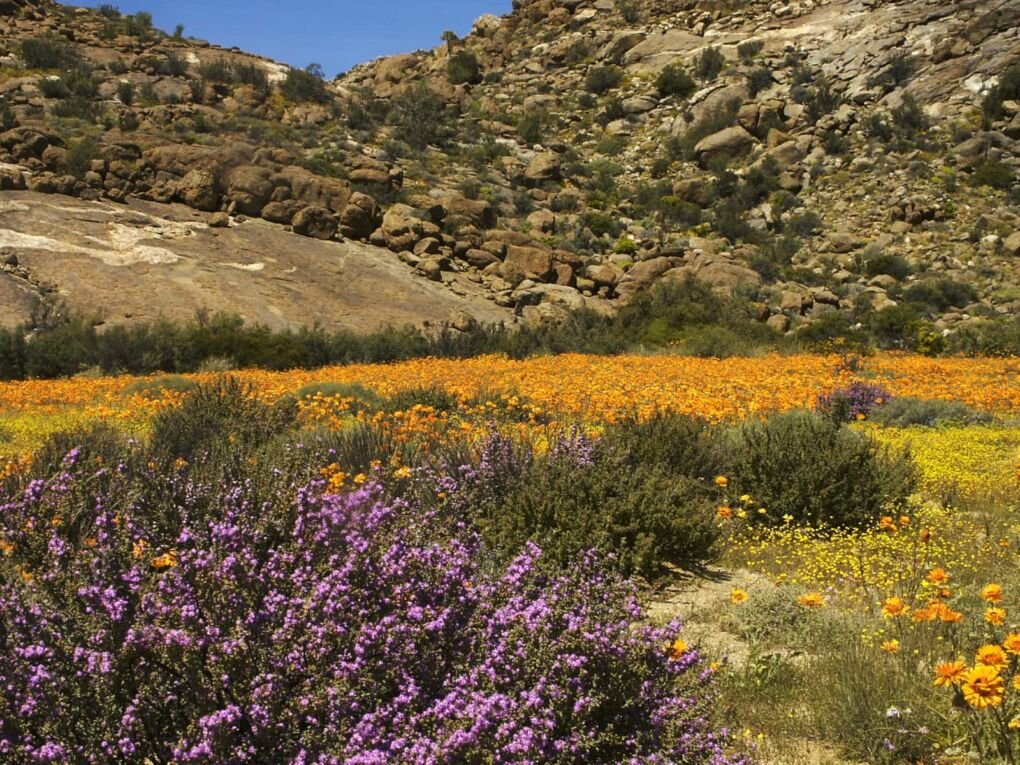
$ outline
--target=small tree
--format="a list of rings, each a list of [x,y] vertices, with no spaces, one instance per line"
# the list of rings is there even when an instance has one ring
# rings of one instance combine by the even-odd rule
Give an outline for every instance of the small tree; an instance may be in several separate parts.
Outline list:
[[[718,48],[710,47],[705,49],[697,59],[695,63],[695,74],[697,78],[705,82],[714,80],[721,72],[725,63],[725,58]]]
[[[447,72],[448,78],[452,84],[476,84],[482,81],[481,69],[476,56],[469,50],[460,50],[451,56],[448,63]]]
[[[397,138],[405,142],[415,149],[421,150],[428,146],[441,140],[445,127],[446,108],[444,103],[425,83],[421,83],[414,88],[408,91],[395,100],[391,116],[397,128]]]
[[[596,94],[602,94],[613,88],[617,87],[623,80],[623,72],[619,67],[610,65],[611,66],[598,66],[590,68],[587,73],[585,80],[585,89],[590,92]]]
[[[695,92],[696,84],[684,67],[678,64],[672,64],[665,67],[658,76],[655,83],[656,88],[662,97],[672,96],[680,99],[685,99]]]
[[[289,101],[302,102],[329,103],[330,98],[324,79],[321,67],[317,64],[311,64],[304,69],[290,69],[280,87],[281,92]]]

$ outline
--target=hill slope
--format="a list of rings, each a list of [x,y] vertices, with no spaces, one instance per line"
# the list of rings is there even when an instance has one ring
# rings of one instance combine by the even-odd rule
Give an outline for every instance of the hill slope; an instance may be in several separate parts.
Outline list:
[[[970,321],[1019,313],[1020,176],[1020,7],[1007,0],[969,0],[952,4],[922,0],[803,0],[789,3],[674,0],[526,0],[505,18],[483,17],[464,41],[449,33],[438,48],[366,63],[328,84],[312,73],[150,29],[144,16],[123,17],[40,2],[0,2],[0,124],[0,186],[121,202],[130,198],[187,205],[262,239],[251,217],[315,238],[362,240],[390,279],[432,281],[445,298],[397,316],[380,304],[377,320],[448,318],[452,303],[485,320],[517,314],[530,321],[555,320],[579,305],[612,307],[660,281],[693,276],[748,299],[748,317],[787,333],[824,321],[868,321],[883,311],[891,333],[910,332],[918,320],[947,333]],[[149,308],[177,315],[198,307],[231,305],[243,292],[224,279],[199,292],[177,292]],[[85,294],[56,272],[56,291],[76,306],[101,305],[113,321],[137,315],[116,289]],[[312,269],[300,277],[325,321],[344,325],[346,297]],[[277,320],[294,326],[309,319],[297,298]],[[266,312],[252,307],[245,315],[266,321]],[[356,326],[373,323],[368,308]]]

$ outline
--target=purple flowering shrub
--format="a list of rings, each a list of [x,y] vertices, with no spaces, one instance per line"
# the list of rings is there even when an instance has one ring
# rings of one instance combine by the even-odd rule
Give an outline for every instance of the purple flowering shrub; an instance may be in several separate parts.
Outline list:
[[[184,474],[136,467],[85,467],[72,452],[60,473],[48,481],[35,480],[1,500],[0,525],[0,761],[7,763],[512,763],[732,763],[743,759],[725,754],[726,734],[712,720],[712,674],[696,650],[668,651],[679,627],[639,627],[642,616],[632,587],[590,552],[565,569],[552,568],[539,548],[529,543],[504,565],[495,565],[475,532],[453,514],[389,498],[377,483],[337,496],[316,481],[267,501],[245,481],[200,483]]]
[[[855,381],[847,386],[818,397],[816,404],[817,412],[827,415],[840,422],[848,422],[867,418],[874,408],[890,401],[892,395],[881,386],[873,385],[859,381]]]

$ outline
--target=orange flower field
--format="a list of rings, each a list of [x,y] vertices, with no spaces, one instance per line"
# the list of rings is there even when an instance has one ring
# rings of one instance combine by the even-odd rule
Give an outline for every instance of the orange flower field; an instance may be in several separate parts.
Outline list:
[[[989,412],[1008,413],[1020,410],[1020,359],[933,358],[901,355],[880,355],[864,359],[858,372],[852,371],[841,357],[805,355],[717,360],[674,356],[635,356],[601,357],[565,355],[517,361],[491,356],[462,360],[418,360],[386,365],[357,365],[285,372],[247,370],[230,373],[253,386],[267,400],[290,394],[308,384],[321,382],[360,383],[384,395],[408,388],[440,386],[465,399],[481,392],[519,394],[545,412],[607,421],[628,414],[642,415],[665,408],[718,420],[762,412],[812,406],[817,396],[859,378],[880,384],[895,395],[960,401]],[[88,417],[132,418],[165,405],[165,401],[128,393],[139,378],[107,377],[0,383],[0,414],[28,413],[53,414],[76,408]],[[214,379],[214,374],[188,376],[199,382]]]

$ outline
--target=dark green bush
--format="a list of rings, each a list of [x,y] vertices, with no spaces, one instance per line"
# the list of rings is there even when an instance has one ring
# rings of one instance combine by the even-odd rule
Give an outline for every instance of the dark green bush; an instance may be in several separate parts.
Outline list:
[[[626,454],[630,463],[637,465],[654,465],[672,474],[689,478],[710,481],[724,470],[725,462],[720,442],[712,425],[704,418],[667,411],[661,411],[643,420],[633,416],[606,427],[602,439],[605,445]]]
[[[130,449],[126,437],[114,426],[101,420],[81,425],[49,436],[32,456],[31,475],[37,479],[47,480],[66,470],[70,461],[107,468],[115,467],[122,462],[126,462]]]
[[[159,63],[156,70],[162,75],[180,77],[187,74],[189,65],[186,59],[173,51],[169,51]]]
[[[714,80],[721,72],[725,64],[725,58],[718,48],[714,47],[708,47],[700,54],[695,61],[694,68],[695,76],[699,79],[705,82]]]
[[[752,40],[739,44],[737,47],[738,56],[744,61],[749,61],[754,58],[757,54],[761,52],[764,47],[764,42],[760,40]]]
[[[224,58],[219,58],[203,62],[198,65],[196,70],[201,78],[208,81],[229,84],[233,82],[235,77],[234,69],[230,62]]]
[[[321,72],[317,65],[313,64],[305,69],[289,69],[286,77],[279,87],[284,97],[293,102],[303,102],[328,103],[331,99]]]
[[[205,453],[214,453],[234,447],[233,453],[242,453],[242,449],[253,449],[265,444],[294,427],[296,417],[296,406],[293,400],[285,399],[271,406],[258,400],[253,389],[232,377],[226,377],[211,383],[201,385],[185,397],[180,405],[161,411],[154,419],[151,436],[151,450],[162,458],[182,458],[189,460]]]
[[[747,81],[749,90],[752,96],[756,95],[760,92],[769,88],[773,82],[772,72],[768,68],[760,67],[751,71],[748,75]]]
[[[66,69],[76,64],[80,59],[77,51],[61,38],[47,37],[38,37],[23,39],[18,46],[18,53],[29,69]]]
[[[69,145],[66,156],[66,165],[68,172],[76,177],[81,178],[89,171],[92,161],[102,157],[101,147],[91,137],[85,137]]]
[[[37,84],[43,97],[50,99],[63,99],[70,96],[70,90],[64,80],[58,77],[44,77],[39,80]]]
[[[704,482],[673,474],[659,466],[632,462],[627,454],[602,443],[593,445],[589,456],[577,453],[587,448],[583,444],[557,449],[536,461],[504,500],[478,507],[483,536],[494,551],[517,551],[527,540],[535,540],[552,559],[563,565],[571,565],[586,551],[595,547],[614,554],[619,569],[650,578],[663,574],[665,563],[698,570],[714,558],[718,531],[713,521],[715,500]]]
[[[134,99],[135,91],[133,84],[127,81],[119,83],[117,90],[117,97],[124,105],[129,106],[133,103]]]
[[[586,75],[584,83],[585,88],[588,92],[599,95],[604,93],[613,88],[617,87],[623,80],[623,71],[620,67],[613,65],[606,66],[595,66],[590,68]]]
[[[1012,169],[998,160],[983,160],[975,169],[971,177],[971,184],[978,186],[987,186],[995,189],[1006,190],[1010,189],[1014,181]]]
[[[543,139],[548,116],[546,112],[539,110],[534,110],[527,113],[520,118],[517,123],[517,132],[526,143],[533,144],[540,143]]]
[[[922,304],[927,307],[939,311],[944,311],[952,307],[962,308],[976,301],[978,297],[977,293],[973,286],[965,282],[943,278],[941,279],[927,279],[910,285],[903,293],[903,297],[906,301]]]
[[[922,425],[931,427],[950,424],[957,425],[984,424],[993,421],[991,415],[972,408],[962,402],[908,397],[895,397],[886,403],[873,409],[869,418],[874,422],[891,427],[908,427],[914,425]]]
[[[878,276],[883,274],[892,276],[900,281],[913,273],[913,268],[904,256],[882,252],[863,259],[863,270],[870,277]]]
[[[693,94],[697,86],[695,82],[684,67],[678,64],[669,64],[661,71],[655,81],[655,86],[661,96],[665,97],[672,96],[682,100]]]
[[[784,516],[792,516],[794,522],[816,526],[843,527],[863,527],[875,522],[883,514],[901,509],[916,484],[915,469],[908,454],[890,451],[867,436],[814,414],[803,412],[791,412],[772,416],[765,420],[747,422],[732,432],[730,477],[737,494],[748,493],[769,512],[764,516],[754,516],[770,523],[781,524]]]
[[[422,83],[395,99],[391,117],[396,126],[396,137],[419,151],[431,144],[441,143],[448,132],[446,103],[425,84]]]
[[[387,398],[382,405],[385,410],[390,412],[407,410],[417,406],[431,407],[438,412],[452,412],[457,410],[461,405],[458,397],[439,385],[428,386],[411,388],[400,391]]]
[[[194,381],[178,375],[165,375],[153,378],[138,380],[125,388],[124,393],[128,395],[139,395],[145,398],[154,399],[163,399],[167,392],[179,394],[193,392],[199,385]]]
[[[4,100],[0,99],[0,133],[9,130],[15,127],[17,123],[17,119],[13,108]]]
[[[450,82],[455,85],[462,84],[476,84],[482,81],[481,67],[475,54],[467,50],[459,50],[450,57],[447,67],[447,76]]]

